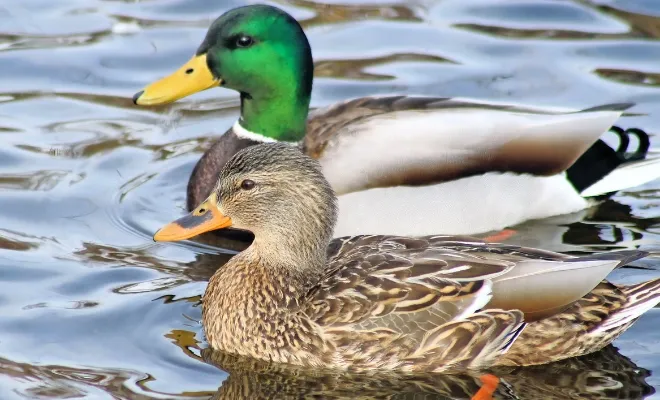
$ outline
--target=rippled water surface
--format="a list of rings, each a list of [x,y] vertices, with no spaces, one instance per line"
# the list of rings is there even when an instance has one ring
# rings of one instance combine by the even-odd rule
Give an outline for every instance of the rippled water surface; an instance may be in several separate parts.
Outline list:
[[[237,119],[237,94],[224,89],[210,90],[170,106],[146,109],[133,106],[130,97],[144,85],[174,70],[194,52],[211,20],[228,9],[249,2],[209,0],[0,0],[0,329],[0,398],[63,398],[134,399],[167,398],[258,398],[248,390],[296,397],[327,391],[319,398],[355,396],[357,390],[366,397],[395,394],[404,399],[423,392],[460,396],[460,388],[476,389],[474,379],[421,380],[303,376],[282,380],[282,374],[231,360],[217,359],[205,353],[198,302],[210,273],[231,255],[209,256],[220,250],[195,244],[154,244],[150,234],[183,211],[187,178],[208,143]],[[276,3],[301,20],[311,40],[316,66],[313,106],[361,95],[399,93],[470,97],[530,104],[583,108],[609,102],[631,101],[638,104],[619,123],[624,127],[640,126],[656,136],[660,131],[660,4],[657,0],[592,0],[574,1],[500,0],[332,1],[328,3],[295,0]],[[512,389],[522,398],[588,398],[579,382],[582,378],[610,385],[617,398],[653,398],[660,387],[660,311],[654,308],[615,343],[621,354],[612,349],[588,359],[534,370],[510,372]],[[588,212],[524,224],[510,241],[561,251],[588,251],[629,247],[660,248],[660,181],[619,194]],[[660,275],[657,259],[641,263],[651,270],[625,269],[616,273],[619,280],[637,281]]]

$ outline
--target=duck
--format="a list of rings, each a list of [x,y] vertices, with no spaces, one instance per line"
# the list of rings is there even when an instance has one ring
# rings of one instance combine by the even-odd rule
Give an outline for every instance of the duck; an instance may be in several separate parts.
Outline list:
[[[214,350],[258,360],[310,368],[352,371],[393,371],[406,373],[471,371],[493,367],[539,365],[595,352],[609,344],[644,313],[660,302],[660,279],[619,287],[604,279],[614,269],[648,256],[646,251],[626,250],[577,256],[485,241],[465,236],[440,235],[413,237],[382,235],[332,237],[338,213],[337,198],[319,163],[289,143],[272,142],[250,146],[237,152],[224,166],[209,197],[188,214],[160,228],[153,237],[157,242],[181,241],[205,232],[233,227],[250,232],[255,236],[250,246],[230,259],[211,276],[202,298],[202,324],[209,347]]]
[[[220,86],[240,92],[240,117],[233,126],[213,143],[194,167],[187,188],[187,209],[192,210],[211,193],[217,174],[230,157],[242,148],[259,143],[277,141],[296,143],[309,155],[321,163],[326,178],[339,196],[339,220],[336,226],[336,236],[376,233],[416,236],[434,234],[441,225],[445,234],[470,235],[503,229],[525,221],[576,212],[597,204],[600,196],[640,185],[660,177],[660,156],[648,157],[649,139],[644,131],[634,128],[625,131],[613,125],[631,104],[608,104],[577,111],[482,102],[468,99],[393,95],[351,99],[309,112],[314,70],[311,47],[300,24],[283,10],[269,5],[250,5],[229,10],[214,21],[192,59],[172,74],[147,86],[133,96],[133,102],[141,107],[166,104],[200,91]],[[610,147],[601,138],[612,127],[621,138],[619,148]],[[639,145],[632,151],[626,150],[633,137]],[[391,213],[394,206],[405,207],[405,212]]]

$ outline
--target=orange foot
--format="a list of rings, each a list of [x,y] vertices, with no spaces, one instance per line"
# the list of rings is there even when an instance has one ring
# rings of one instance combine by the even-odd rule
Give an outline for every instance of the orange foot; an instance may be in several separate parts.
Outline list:
[[[507,239],[508,239],[516,234],[516,231],[511,229],[505,229],[498,232],[496,233],[485,237],[483,240],[488,243],[501,242]]]
[[[487,374],[480,377],[482,385],[478,392],[470,400],[492,400],[495,392],[499,383],[499,378],[491,374]]]

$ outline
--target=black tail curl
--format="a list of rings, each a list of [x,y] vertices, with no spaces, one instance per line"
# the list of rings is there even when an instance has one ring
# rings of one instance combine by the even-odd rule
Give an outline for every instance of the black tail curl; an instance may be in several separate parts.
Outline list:
[[[616,134],[619,138],[619,145],[616,150],[609,146],[604,141],[600,139],[589,148],[566,172],[568,179],[577,191],[581,192],[602,179],[622,164],[635,161],[643,160],[646,156],[650,146],[650,140],[648,134],[642,130],[637,128],[631,128],[624,130],[617,126],[612,126],[609,131]],[[638,143],[637,149],[633,151],[629,151],[630,141],[630,135],[637,137]]]

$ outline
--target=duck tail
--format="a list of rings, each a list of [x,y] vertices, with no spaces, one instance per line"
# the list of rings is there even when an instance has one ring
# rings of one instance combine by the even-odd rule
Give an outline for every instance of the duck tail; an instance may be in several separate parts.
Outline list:
[[[647,257],[650,253],[646,251],[640,250],[621,250],[619,251],[615,251],[600,253],[595,253],[576,258],[569,261],[574,261],[578,262],[588,260],[606,260],[619,261],[615,268],[627,265],[637,260]]]
[[[615,149],[606,144],[603,140],[598,140],[566,171],[567,177],[576,190],[584,197],[593,197],[607,195],[620,190],[641,185],[660,177],[660,155],[648,157],[650,142],[648,134],[641,129],[631,128],[625,131],[616,125],[609,129],[619,137],[619,146]],[[636,136],[638,143],[637,148],[629,152],[630,136]]]
[[[617,336],[628,328],[643,314],[660,303],[660,278],[636,284],[625,286],[618,288],[625,294],[626,302],[622,307],[612,314],[596,329],[594,333],[613,333]]]
[[[518,341],[496,362],[500,365],[517,366],[549,363],[571,357],[577,357],[598,351],[610,344],[622,333],[628,329],[641,315],[660,303],[660,278],[638,284],[625,286],[617,286],[604,280],[587,295],[562,312],[548,318],[529,323]]]

